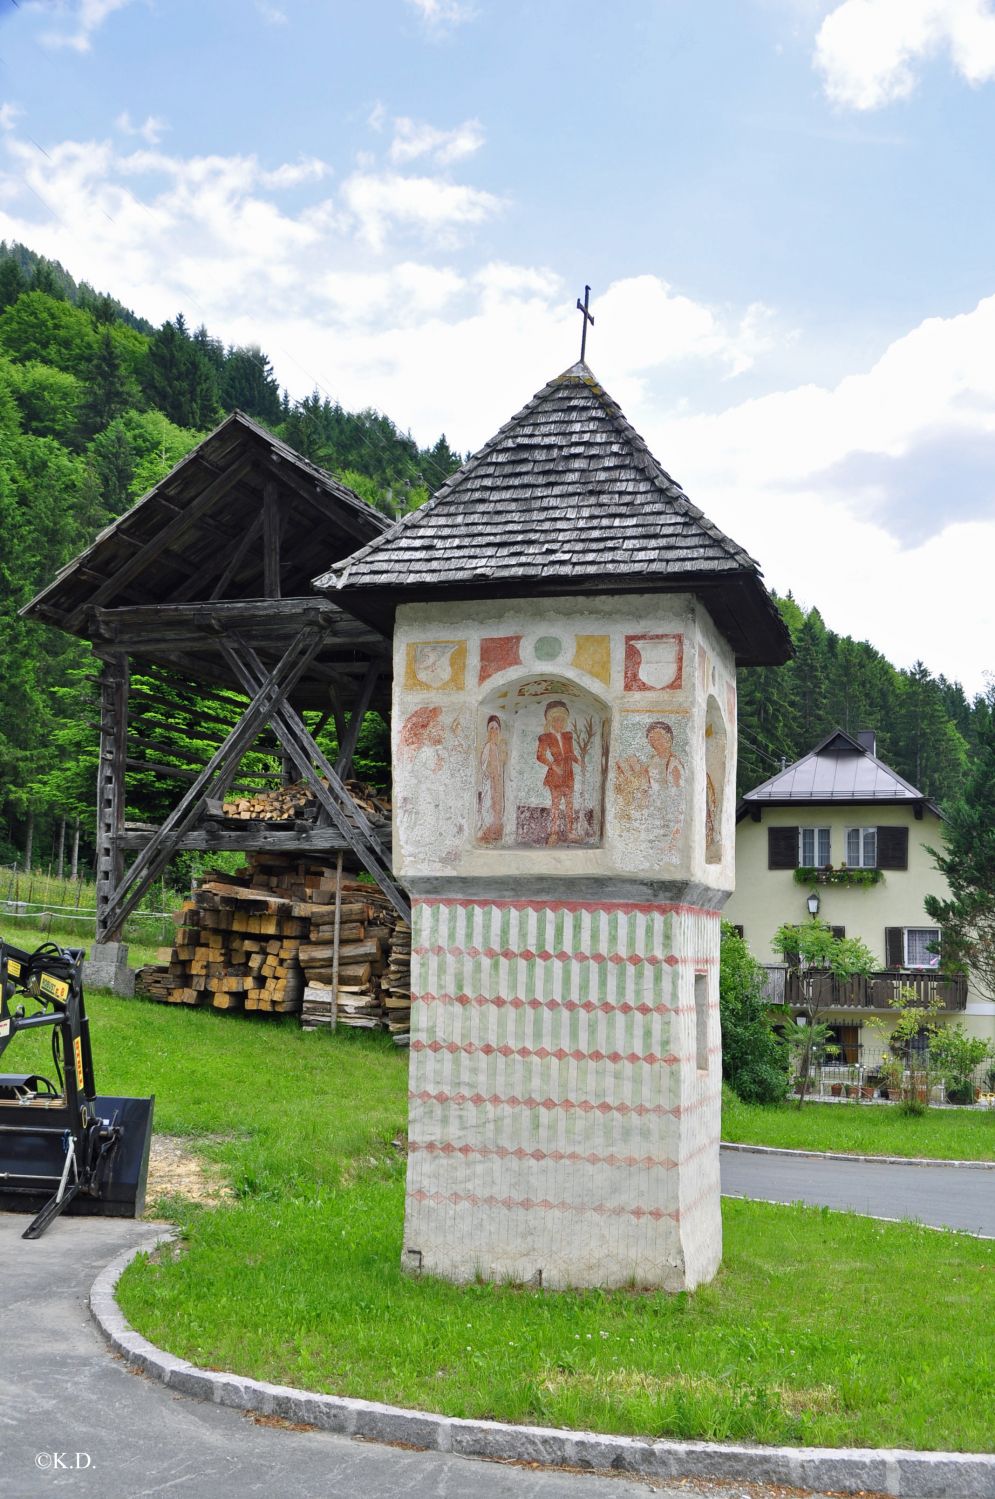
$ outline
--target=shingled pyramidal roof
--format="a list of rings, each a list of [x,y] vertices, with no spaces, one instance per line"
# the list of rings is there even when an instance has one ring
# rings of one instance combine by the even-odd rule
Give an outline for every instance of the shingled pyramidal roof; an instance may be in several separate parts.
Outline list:
[[[689,591],[701,596],[736,651],[740,664],[774,664],[792,654],[787,631],[763,583],[757,563],[698,510],[660,465],[585,363],[577,363],[549,383],[418,510],[315,580],[316,588],[334,593],[342,607],[383,627],[398,603],[425,599],[619,592]]]

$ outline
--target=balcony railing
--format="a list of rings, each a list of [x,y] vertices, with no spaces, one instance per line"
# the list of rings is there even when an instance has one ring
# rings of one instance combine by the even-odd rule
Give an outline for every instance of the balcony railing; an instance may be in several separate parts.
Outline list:
[[[940,999],[943,1011],[950,1012],[965,1009],[967,997],[967,981],[964,975],[946,975],[929,971],[883,971],[843,978],[824,972],[796,972],[783,965],[765,965],[766,978],[765,995],[769,1003],[803,1006],[814,1004],[819,1008],[888,1010],[904,989],[912,989],[915,996],[913,1003],[922,1006],[935,997]]]

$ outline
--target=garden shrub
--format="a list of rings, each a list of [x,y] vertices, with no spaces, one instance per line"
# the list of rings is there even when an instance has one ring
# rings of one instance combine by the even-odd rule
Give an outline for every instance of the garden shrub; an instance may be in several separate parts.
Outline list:
[[[783,1101],[788,1082],[788,1056],[783,1042],[773,1031],[768,1006],[763,994],[764,970],[752,955],[747,944],[728,923],[722,923],[720,973],[720,996],[723,1078],[744,1102],[766,1104]]]

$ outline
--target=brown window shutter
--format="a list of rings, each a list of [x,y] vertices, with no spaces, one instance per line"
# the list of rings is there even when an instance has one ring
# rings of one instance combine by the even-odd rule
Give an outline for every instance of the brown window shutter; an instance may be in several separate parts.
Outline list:
[[[904,966],[904,928],[885,928],[885,945],[886,967],[890,969],[898,969]]]
[[[835,925],[830,928],[832,937],[835,939],[844,939],[846,934],[845,926],[837,926]]]
[[[732,924],[732,928],[735,933],[740,939],[744,939],[744,927],[739,924]]]
[[[908,828],[901,826],[878,826],[877,831],[877,868],[885,870],[904,870],[908,868]]]
[[[798,854],[799,832],[798,827],[768,827],[768,868],[773,870],[778,869],[795,869],[798,865]]]

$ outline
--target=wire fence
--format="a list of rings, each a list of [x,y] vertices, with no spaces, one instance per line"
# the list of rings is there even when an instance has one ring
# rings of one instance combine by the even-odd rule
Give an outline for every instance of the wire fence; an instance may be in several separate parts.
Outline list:
[[[93,880],[60,878],[44,871],[26,871],[10,866],[0,868],[0,925],[15,941],[17,929],[46,934],[54,933],[93,942],[96,925],[96,887]],[[173,909],[166,909],[179,899],[163,882],[150,889],[140,907],[125,923],[122,938],[125,942],[153,946],[171,946],[175,931]]]

